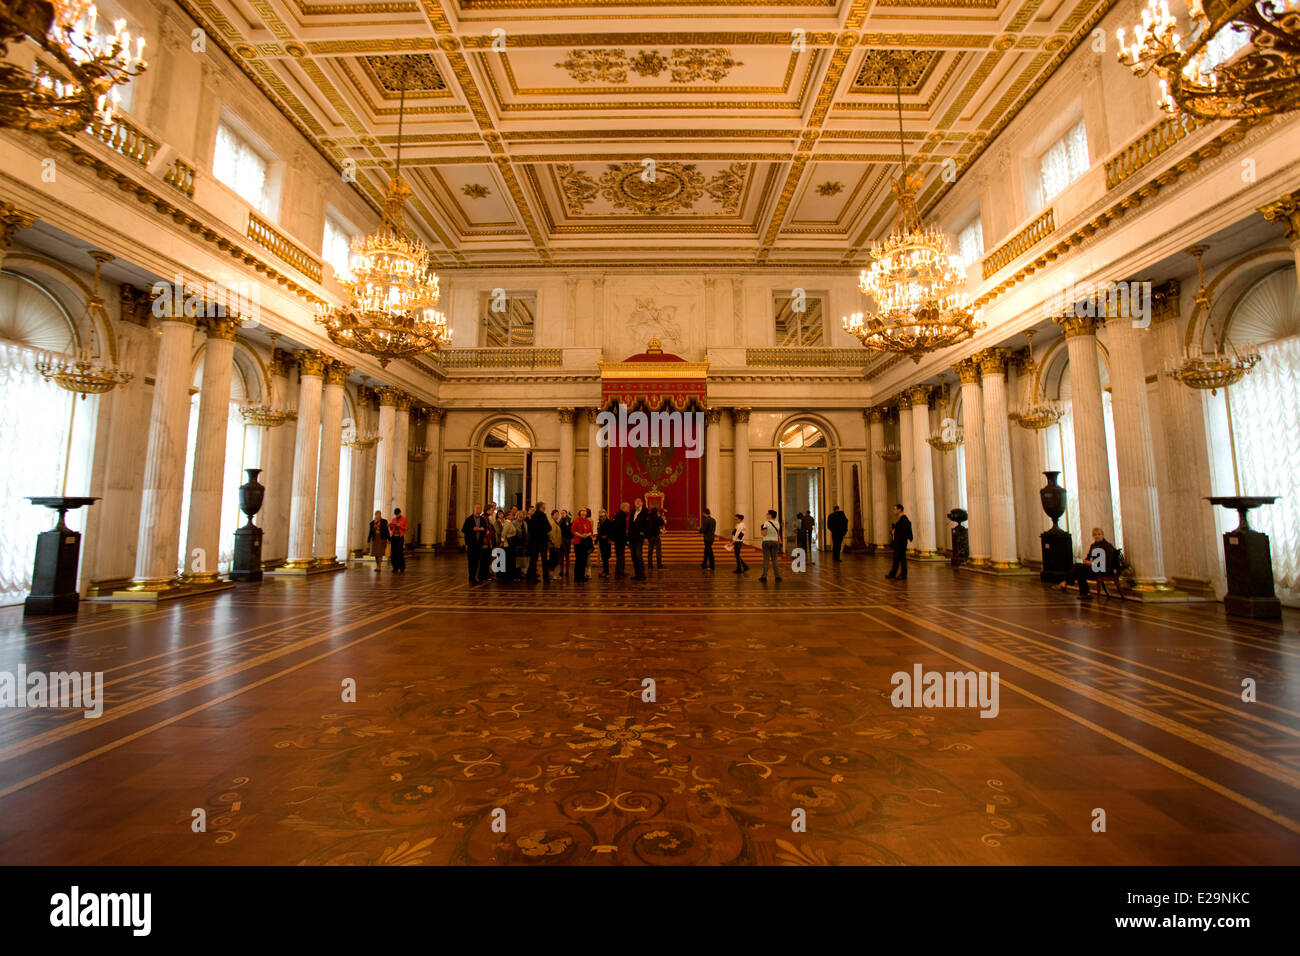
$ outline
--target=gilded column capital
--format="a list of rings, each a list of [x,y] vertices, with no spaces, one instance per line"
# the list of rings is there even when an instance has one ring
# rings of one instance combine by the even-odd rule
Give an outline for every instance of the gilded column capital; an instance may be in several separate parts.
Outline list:
[[[573,424],[576,419],[576,409],[572,407],[561,407],[556,410],[561,424]]]
[[[272,352],[271,367],[271,374],[288,377],[293,368],[294,359],[291,353],[281,348],[275,347]]]
[[[1181,310],[1181,301],[1180,297],[1181,289],[1179,280],[1171,279],[1153,288],[1151,302],[1151,319],[1152,325],[1178,318]]]
[[[35,221],[35,217],[18,209],[13,204],[6,202],[0,202],[0,257],[8,249],[16,233],[32,226]]]
[[[425,406],[416,406],[411,409],[410,416],[411,424],[418,426],[425,422],[428,410]]]
[[[1053,317],[1053,321],[1062,329],[1064,335],[1067,339],[1078,336],[1091,336],[1096,334],[1096,324],[1094,319],[1090,317],[1071,314],[1065,314]]]
[[[119,314],[123,320],[147,328],[152,311],[152,298],[149,294],[125,283],[119,286]]]
[[[867,420],[869,424],[883,423],[886,416],[886,409],[882,406],[876,405],[864,410],[864,416]]]
[[[353,366],[331,358],[326,364],[324,372],[326,385],[343,385],[348,377],[354,370]]]
[[[409,411],[413,402],[413,397],[404,392],[399,391],[396,400],[396,411]]]
[[[738,424],[744,424],[749,422],[752,409],[749,407],[733,407],[731,410],[733,421]]]
[[[713,425],[717,425],[721,422],[722,409],[715,407],[705,409],[706,423]]]
[[[207,337],[228,340],[234,340],[241,326],[239,318],[221,317],[209,317],[204,320],[205,331]]]
[[[187,313],[183,295],[175,293],[172,286],[164,283],[159,283],[152,288],[151,293],[150,313],[163,322],[172,322],[183,323],[193,326],[197,323],[195,316]]]
[[[399,398],[401,394],[400,390],[390,386],[379,386],[375,390],[380,406],[396,406]]]
[[[977,353],[974,357],[979,365],[982,376],[997,375],[1004,375],[1010,355],[1009,350],[1002,348],[988,348]]]
[[[974,356],[962,360],[956,364],[952,366],[952,370],[958,375],[960,381],[964,384],[978,384],[980,380],[980,374],[978,362]]]
[[[923,405],[928,407],[933,391],[933,387],[925,384],[912,386],[905,390],[905,396],[909,404],[914,407]]]
[[[328,360],[326,356],[318,350],[302,349],[294,351],[294,357],[298,364],[300,376],[307,376],[322,377],[325,365]]]
[[[1258,208],[1266,220],[1282,224],[1286,230],[1285,236],[1288,241],[1292,243],[1300,242],[1300,190],[1285,195],[1274,201]]]
[[[445,421],[447,410],[441,407],[429,407],[428,412],[428,422],[440,425]]]
[[[357,401],[359,405],[366,406],[372,405],[377,399],[375,389],[365,384],[362,384],[357,387]]]

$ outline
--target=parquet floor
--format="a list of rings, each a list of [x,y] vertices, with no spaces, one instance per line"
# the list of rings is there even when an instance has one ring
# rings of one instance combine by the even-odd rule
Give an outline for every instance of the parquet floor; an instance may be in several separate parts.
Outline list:
[[[361,568],[303,581],[279,580],[156,609],[84,605],[76,619],[5,619],[0,630],[0,670],[103,670],[107,703],[103,717],[86,720],[78,710],[0,710],[0,862],[8,864],[440,863],[615,864],[1293,864],[1300,861],[1300,624],[1292,613],[1280,624],[1225,619],[1220,606],[1146,606],[1057,595],[1030,578],[993,578],[915,564],[905,585],[883,580],[884,558],[848,557],[766,585],[733,574],[723,553],[713,575],[674,562],[648,580],[466,587],[463,557],[412,558],[405,578]],[[890,704],[892,673],[926,669],[998,671],[1001,709],[991,720],[972,709],[897,709]],[[1258,702],[1241,702],[1242,679],[1256,681]],[[356,681],[356,702],[343,701],[344,680]],[[796,810],[806,813],[806,833],[791,830]],[[197,808],[206,811],[206,832],[191,828]],[[1094,831],[1095,810],[1105,811],[1105,832]]]

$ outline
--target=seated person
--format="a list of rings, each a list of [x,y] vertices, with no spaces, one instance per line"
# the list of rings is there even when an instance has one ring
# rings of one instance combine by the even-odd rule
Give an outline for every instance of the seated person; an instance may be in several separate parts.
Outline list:
[[[1057,585],[1055,589],[1064,591],[1069,584],[1078,584],[1080,597],[1086,599],[1091,598],[1088,581],[1094,578],[1108,575],[1116,570],[1118,562],[1118,554],[1116,549],[1105,537],[1101,528],[1092,528],[1092,543],[1086,555],[1086,562],[1075,563],[1063,582]]]

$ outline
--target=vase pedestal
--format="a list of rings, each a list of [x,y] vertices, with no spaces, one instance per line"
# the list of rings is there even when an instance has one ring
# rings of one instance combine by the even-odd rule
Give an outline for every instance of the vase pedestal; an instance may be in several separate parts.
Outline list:
[[[50,508],[58,512],[58,519],[54,528],[38,535],[31,590],[24,603],[24,615],[51,615],[77,613],[80,601],[77,584],[81,534],[67,527],[63,519],[67,511],[90,505],[99,500],[95,497],[73,497],[52,496],[27,498],[34,504]]]
[[[1281,619],[1281,605],[1275,594],[1268,536],[1249,527],[1247,519],[1248,510],[1261,505],[1271,504],[1276,500],[1276,496],[1227,496],[1206,498],[1213,504],[1237,510],[1239,515],[1239,527],[1223,535],[1225,563],[1228,591],[1224,599],[1225,610],[1229,615],[1267,619]]]
[[[1044,583],[1055,584],[1065,580],[1073,564],[1072,535],[1056,526],[1040,534],[1041,560],[1040,580]]]
[[[228,576],[232,581],[255,582],[263,580],[262,554],[263,530],[253,525],[249,524],[235,530],[235,539],[231,570]]]

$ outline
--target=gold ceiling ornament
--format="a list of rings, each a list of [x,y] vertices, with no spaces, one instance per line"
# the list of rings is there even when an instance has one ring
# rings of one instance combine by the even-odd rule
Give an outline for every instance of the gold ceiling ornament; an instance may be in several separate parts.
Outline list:
[[[103,362],[96,354],[97,323],[102,321],[107,328],[111,323],[105,309],[105,303],[100,294],[101,269],[103,264],[114,259],[113,255],[96,250],[88,253],[95,262],[93,291],[87,296],[83,320],[87,330],[86,346],[77,350],[76,355],[58,355],[47,351],[35,365],[38,372],[64,389],[79,394],[84,399],[87,394],[104,394],[133,380],[133,374],[112,364]]]
[[[143,59],[144,37],[132,38],[123,19],[113,21],[110,32],[99,20],[96,6],[87,0],[0,0],[0,54],[8,59],[0,64],[0,127],[42,132],[75,132],[87,128],[97,116],[104,125],[110,122],[118,97],[113,88],[141,74],[147,65]],[[28,41],[36,48],[24,64],[9,61],[11,45]]]
[[[1124,28],[1117,30],[1120,61],[1140,77],[1154,72],[1160,79],[1160,106],[1169,114],[1183,113],[1203,119],[1244,119],[1280,114],[1300,109],[1300,1],[1283,0],[1185,0],[1190,24],[1187,46],[1167,0],[1149,0],[1134,31],[1133,41],[1126,44]]]
[[[896,55],[894,69],[900,140],[900,175],[891,185],[900,207],[898,220],[889,238],[874,244],[870,252],[874,262],[860,274],[859,286],[875,310],[844,317],[844,328],[858,337],[867,348],[911,356],[918,364],[922,355],[970,339],[984,324],[965,293],[966,271],[951,253],[948,238],[937,230],[923,225],[915,200],[925,181],[919,170],[908,173],[902,119],[901,86],[906,58]]]
[[[667,68],[672,83],[685,84],[707,79],[716,83],[722,81],[734,68],[745,65],[734,59],[725,47],[693,48],[673,48],[668,57],[655,50],[642,50],[630,58],[624,49],[604,48],[570,50],[555,66],[568,72],[572,79],[579,83],[600,82],[611,84],[627,83],[630,70],[643,78],[656,78]]]
[[[1032,342],[1035,331],[1030,329],[1023,332],[1028,342],[1028,354],[1024,361],[1023,373],[1030,382],[1030,394],[1028,400],[1008,415],[1009,420],[1021,427],[1030,430],[1041,430],[1059,422],[1064,413],[1063,404],[1038,397],[1038,368],[1033,356]]]
[[[665,161],[649,166],[642,162],[610,163],[597,182],[589,173],[570,164],[559,164],[556,169],[569,213],[573,215],[580,214],[600,196],[615,208],[649,216],[662,216],[694,211],[694,204],[706,195],[713,199],[725,214],[736,214],[743,194],[748,168],[745,164],[734,162],[707,179],[692,162]]]
[[[1222,346],[1226,346],[1226,351],[1221,351],[1220,334],[1213,315],[1213,306],[1205,286],[1202,256],[1209,247],[1205,245],[1196,245],[1185,251],[1197,260],[1199,287],[1195,297],[1198,308],[1206,313],[1205,328],[1192,345],[1188,346],[1181,361],[1171,363],[1165,370],[1165,374],[1189,387],[1201,390],[1210,390],[1212,395],[1220,388],[1226,388],[1236,383],[1252,371],[1260,356],[1253,349],[1240,354],[1225,337]],[[1215,340],[1215,350],[1212,356],[1204,353],[1201,343],[1206,328]]]
[[[316,319],[335,344],[377,358],[382,369],[394,359],[412,357],[435,351],[450,344],[451,337],[445,315],[436,308],[440,295],[437,276],[430,270],[429,251],[419,239],[408,237],[402,210],[412,190],[401,174],[401,146],[406,85],[402,82],[395,173],[388,186],[382,221],[376,233],[352,241],[348,271],[338,279],[348,295],[348,302],[342,306],[318,305]]]
[[[843,190],[844,184],[838,181],[828,181],[822,183],[816,187],[818,194],[824,197],[833,197]]]

